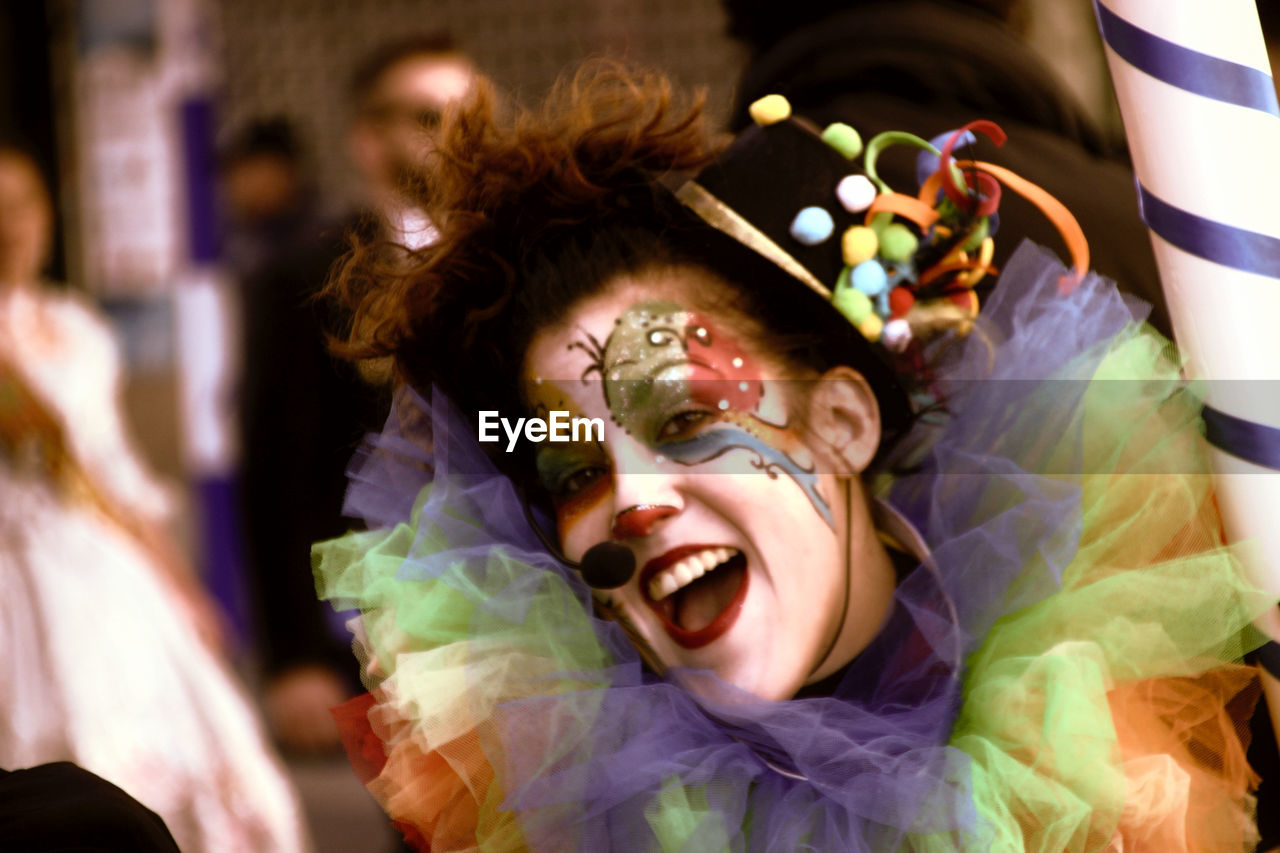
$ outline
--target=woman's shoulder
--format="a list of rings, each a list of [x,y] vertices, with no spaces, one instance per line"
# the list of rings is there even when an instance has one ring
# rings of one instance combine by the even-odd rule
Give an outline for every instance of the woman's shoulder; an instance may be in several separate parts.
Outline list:
[[[87,393],[96,400],[98,395],[93,389],[111,387],[119,370],[118,346],[107,321],[89,296],[73,289],[41,286],[22,288],[7,294],[0,301],[0,327],[8,334],[2,348],[48,399],[61,398]]]
[[[80,289],[65,284],[55,283],[48,283],[35,291],[42,310],[57,321],[81,331],[92,330],[97,333],[108,334],[107,322],[100,308],[87,293]]]
[[[34,313],[39,317],[47,333],[56,336],[61,344],[73,351],[91,352],[110,359],[115,350],[115,341],[111,332],[109,322],[100,308],[87,293],[71,286],[48,284],[31,291]]]

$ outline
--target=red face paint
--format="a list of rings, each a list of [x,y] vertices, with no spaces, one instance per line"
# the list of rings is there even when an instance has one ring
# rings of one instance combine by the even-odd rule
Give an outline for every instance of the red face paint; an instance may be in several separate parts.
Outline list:
[[[693,400],[719,411],[751,412],[757,408],[764,392],[760,368],[731,335],[723,333],[698,312],[689,312],[684,332],[689,361],[691,388]]]

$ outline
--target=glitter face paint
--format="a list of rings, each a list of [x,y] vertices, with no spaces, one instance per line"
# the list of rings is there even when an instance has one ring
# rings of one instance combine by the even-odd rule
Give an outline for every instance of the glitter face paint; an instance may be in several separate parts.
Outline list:
[[[609,493],[609,477],[589,475],[594,472],[607,470],[609,463],[605,449],[599,441],[560,444],[546,444],[539,448],[536,458],[539,478],[553,499],[560,535],[583,514],[601,501]],[[568,411],[571,417],[581,416],[581,412],[574,406],[569,395],[554,381],[536,382],[531,393],[533,399],[532,414],[540,417],[552,410]]]
[[[638,572],[620,588],[595,592],[605,617],[617,620],[655,671],[703,670],[766,700],[788,698],[809,680],[825,676],[864,647],[879,628],[892,596],[893,576],[887,560],[862,562],[863,543],[875,537],[869,521],[858,521],[859,558],[852,560],[848,488],[834,472],[820,472],[805,435],[792,424],[789,407],[808,398],[789,394],[793,378],[718,315],[699,310],[694,296],[717,286],[719,280],[693,267],[620,278],[573,309],[562,322],[537,334],[525,355],[529,405],[604,420],[604,441],[539,446],[538,471],[557,507],[563,552],[577,561],[592,545],[609,540],[623,543],[635,555]]]
[[[660,452],[666,459],[693,467],[738,449],[753,454],[752,466],[774,479],[780,471],[797,481],[826,523],[835,525],[830,507],[818,492],[814,468],[800,465],[791,454],[799,450],[798,440],[786,423],[772,423],[757,413],[765,395],[760,366],[732,335],[724,333],[708,318],[671,300],[652,300],[632,305],[618,319],[603,346],[591,336],[570,345],[595,359],[586,372],[603,377],[602,390],[613,422]],[[673,416],[691,411],[706,413],[705,421],[695,435],[684,437],[663,433]]]

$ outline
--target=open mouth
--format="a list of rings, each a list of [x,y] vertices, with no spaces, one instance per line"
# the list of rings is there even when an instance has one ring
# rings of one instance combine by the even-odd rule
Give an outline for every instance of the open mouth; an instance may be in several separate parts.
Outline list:
[[[688,546],[673,551],[648,563],[641,574],[640,585],[647,604],[659,616],[668,635],[680,646],[692,649],[707,645],[726,633],[736,621],[746,597],[748,578],[746,556],[736,549],[724,547]]]

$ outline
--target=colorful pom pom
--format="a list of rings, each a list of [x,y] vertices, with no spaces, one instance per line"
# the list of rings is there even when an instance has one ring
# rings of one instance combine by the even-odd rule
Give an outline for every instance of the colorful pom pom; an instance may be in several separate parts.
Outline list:
[[[919,242],[917,237],[903,223],[893,223],[885,227],[880,236],[880,255],[888,260],[897,262],[906,261],[914,255],[918,247]]]
[[[852,226],[845,231],[841,238],[843,261],[851,267],[855,267],[868,260],[874,258],[879,249],[879,237],[872,228],[865,226]]]
[[[847,159],[851,160],[862,154],[863,144],[861,137],[855,129],[849,125],[841,122],[829,124],[822,132],[821,139]]]
[[[915,296],[908,287],[899,286],[894,288],[890,291],[889,298],[890,315],[894,317],[903,317],[909,312],[915,302]]]
[[[883,320],[876,313],[870,313],[862,322],[855,324],[859,332],[868,340],[872,342],[876,342],[880,340],[884,326]]]
[[[843,289],[851,287],[850,276],[852,268],[846,265],[839,274],[835,285],[832,289],[833,294]]]
[[[749,106],[749,113],[753,121],[760,125],[765,126],[786,120],[791,114],[791,106],[785,97],[775,94],[771,94],[758,99]]]
[[[891,351],[901,353],[910,345],[912,334],[908,321],[902,318],[895,318],[886,323],[883,328],[880,338],[885,347]]]
[[[850,287],[838,287],[832,298],[832,303],[851,324],[859,326],[868,316],[874,314],[869,296]]]
[[[851,213],[859,213],[866,210],[873,203],[878,192],[873,182],[866,175],[850,175],[843,178],[836,187],[836,194],[842,206]]]
[[[888,282],[887,275],[882,265],[874,260],[868,260],[854,267],[850,276],[850,283],[857,290],[869,296],[877,296],[886,290]]]
[[[830,213],[821,207],[811,206],[800,210],[790,225],[790,233],[793,238],[806,245],[817,245],[828,239],[834,231],[834,222]]]

